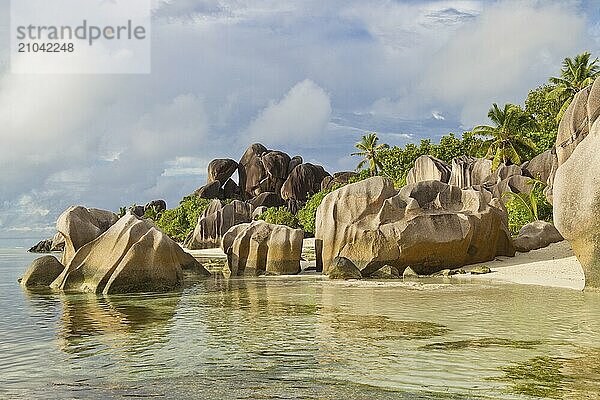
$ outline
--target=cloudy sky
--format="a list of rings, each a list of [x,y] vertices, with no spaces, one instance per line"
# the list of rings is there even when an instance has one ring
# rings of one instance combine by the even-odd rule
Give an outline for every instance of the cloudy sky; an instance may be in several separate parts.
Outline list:
[[[207,162],[219,156],[238,159],[249,144],[256,141],[325,166],[330,172],[353,169],[358,160],[348,156],[358,138],[366,131],[376,131],[385,143],[398,145],[470,129],[475,124],[484,122],[490,103],[522,102],[528,91],[557,73],[563,58],[587,50],[600,54],[600,17],[596,1],[517,1],[279,0],[155,0],[152,33],[152,74],[143,75],[14,75],[9,73],[9,0],[0,0],[0,115],[0,237],[51,236],[56,217],[71,203],[116,210],[121,206],[164,197],[170,206],[205,182]]]

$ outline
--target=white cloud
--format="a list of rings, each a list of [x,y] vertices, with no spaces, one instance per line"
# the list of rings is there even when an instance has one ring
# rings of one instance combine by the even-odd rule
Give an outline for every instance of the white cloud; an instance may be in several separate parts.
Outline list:
[[[247,137],[253,141],[262,141],[271,146],[275,145],[300,144],[309,144],[317,142],[325,130],[330,119],[332,110],[328,94],[311,80],[305,80],[292,87],[286,95],[278,102],[273,102],[260,113],[247,129]]]
[[[462,122],[470,126],[483,120],[492,102],[502,103],[507,102],[519,103],[526,97],[528,90],[546,81],[549,76],[557,73],[561,60],[566,56],[571,56],[582,50],[586,21],[569,5],[547,2],[519,1],[505,1],[486,6],[479,17],[466,23],[457,31],[437,54],[433,54],[422,87],[425,94],[448,106],[459,109]]]
[[[597,33],[598,20],[586,21],[578,4],[567,6],[552,2],[412,1],[307,0],[302,2],[282,0],[154,0],[156,12],[152,32],[152,75],[8,75],[8,51],[0,48],[0,230],[50,227],[59,213],[72,203],[115,210],[124,205],[164,197],[172,207],[182,197],[205,183],[206,164],[214,157],[239,158],[247,145],[255,140],[325,165],[332,172],[353,167],[357,162],[348,155],[364,131],[377,131],[384,142],[399,145],[461,129],[461,123],[484,122],[488,106],[495,101],[521,102],[528,90],[558,71],[562,58],[585,50],[598,51],[598,41],[590,40],[581,46],[585,28]],[[0,0],[0,38],[8,39],[8,0]],[[36,204],[21,203],[22,196],[30,196]],[[49,210],[46,215],[39,214],[30,210]]]

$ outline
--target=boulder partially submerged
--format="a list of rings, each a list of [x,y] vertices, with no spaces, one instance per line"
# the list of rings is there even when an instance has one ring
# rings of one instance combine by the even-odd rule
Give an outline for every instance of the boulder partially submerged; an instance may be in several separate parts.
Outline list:
[[[427,181],[405,186],[400,192],[396,191],[390,178],[374,177],[369,179],[343,187],[327,195],[317,210],[316,223],[316,242],[317,268],[328,274],[335,257],[344,257],[352,261],[359,269],[363,276],[368,276],[385,265],[394,266],[400,273],[408,266],[421,275],[429,275],[442,269],[491,260],[498,255],[513,256],[515,252],[508,229],[507,214],[498,199],[494,199],[488,191],[465,190],[437,181]]]
[[[296,274],[300,272],[300,263],[304,233],[299,229],[293,229],[287,226],[270,224],[263,221],[254,221],[254,222],[237,225],[231,228],[223,237],[222,248],[227,255],[229,268],[232,275],[242,275],[246,274],[257,275],[265,274],[270,275],[281,275]]]
[[[63,272],[64,267],[55,256],[43,256],[33,261],[20,281],[21,285],[25,287],[37,287],[35,286],[47,287]]]
[[[83,246],[97,238],[111,227],[118,220],[118,216],[114,213],[109,211],[92,208],[87,208],[80,206],[72,206],[60,215],[56,224],[58,232],[61,234],[65,241],[61,264],[68,265],[77,251]]]
[[[108,294],[153,291],[163,292],[181,288],[183,281],[183,269],[190,269],[205,275],[210,275],[191,255],[187,253],[176,243],[147,220],[141,220],[129,214],[124,216],[97,238],[79,248],[61,274],[52,282],[51,287],[59,289]]]

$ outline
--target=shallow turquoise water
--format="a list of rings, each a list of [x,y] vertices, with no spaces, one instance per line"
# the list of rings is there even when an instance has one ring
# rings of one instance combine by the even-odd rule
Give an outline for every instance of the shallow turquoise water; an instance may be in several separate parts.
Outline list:
[[[600,398],[600,294],[529,286],[468,284],[450,285],[440,281],[416,286],[375,283],[340,283],[309,276],[302,278],[261,278],[189,280],[184,292],[164,295],[93,296],[24,291],[16,282],[35,255],[27,254],[24,249],[0,250],[0,398],[141,398],[288,399],[300,398],[319,399],[437,399],[490,398],[494,399],[581,398]]]

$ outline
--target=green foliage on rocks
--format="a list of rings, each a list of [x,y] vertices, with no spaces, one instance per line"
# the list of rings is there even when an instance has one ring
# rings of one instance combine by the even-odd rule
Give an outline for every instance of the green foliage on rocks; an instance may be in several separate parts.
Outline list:
[[[402,147],[395,146],[380,152],[379,156],[382,167],[379,175],[386,176],[393,180],[396,187],[401,187],[405,185],[408,172],[414,165],[417,158],[423,155],[430,155],[439,159],[447,163],[451,163],[453,158],[463,155],[478,157],[483,156],[483,141],[470,133],[466,131],[461,138],[457,138],[453,133],[443,136],[440,140],[439,144],[435,144],[428,140],[421,140],[419,145],[410,143]]]
[[[485,140],[484,144],[487,150],[485,157],[492,160],[492,171],[494,171],[502,164],[511,164],[519,165],[533,154],[536,149],[536,145],[527,135],[528,132],[536,131],[538,128],[537,123],[533,117],[522,110],[519,106],[508,103],[501,107],[494,103],[488,113],[488,118],[492,121],[493,125],[479,125],[475,127],[472,132]]]
[[[280,207],[273,207],[269,208],[258,217],[258,219],[263,220],[268,223],[272,224],[283,225],[296,229],[300,228],[300,224],[298,218],[293,214],[284,206]]]
[[[509,192],[504,194],[504,197],[511,197],[505,204],[508,214],[509,229],[512,235],[516,236],[524,225],[539,220],[550,222],[552,221],[552,207],[548,202],[543,192],[545,183],[535,179],[531,179],[528,183],[533,187],[529,194],[523,193],[517,194]]]
[[[212,201],[207,199],[202,199],[194,195],[183,197],[178,207],[162,212],[159,217],[155,222],[158,228],[175,240],[179,241],[183,241],[194,229],[200,216]]]
[[[548,94],[554,89],[549,85],[543,85],[530,91],[525,102],[525,112],[533,117],[536,121],[538,125],[538,129],[528,132],[527,135],[536,145],[536,152],[532,156],[539,154],[553,147],[555,143],[558,130],[557,116],[561,106],[557,100],[547,98]]]

